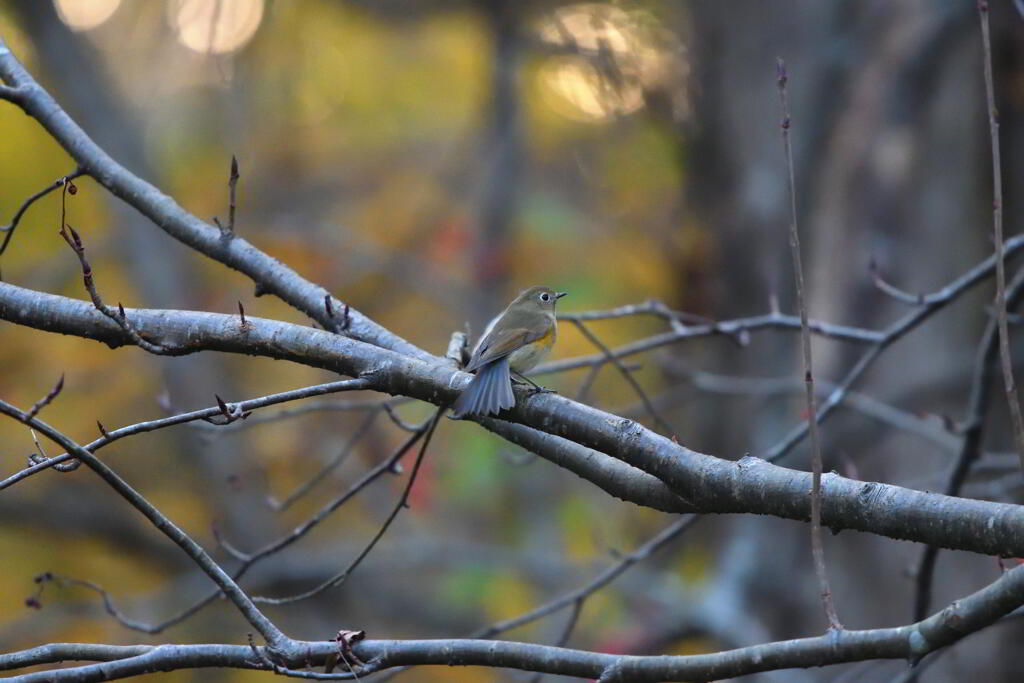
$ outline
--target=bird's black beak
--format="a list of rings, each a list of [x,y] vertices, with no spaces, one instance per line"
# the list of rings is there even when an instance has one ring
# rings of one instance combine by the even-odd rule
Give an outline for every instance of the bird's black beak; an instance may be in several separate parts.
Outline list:
[[[555,299],[557,300],[567,295],[569,293],[567,292],[559,292],[555,294]]]

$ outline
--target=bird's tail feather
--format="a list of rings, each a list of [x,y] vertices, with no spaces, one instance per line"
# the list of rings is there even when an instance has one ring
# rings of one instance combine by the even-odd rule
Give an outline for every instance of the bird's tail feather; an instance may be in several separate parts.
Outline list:
[[[497,414],[502,410],[514,407],[515,397],[512,390],[508,357],[504,357],[480,367],[472,380],[456,401],[453,408],[453,417],[459,418],[468,415],[486,415]]]

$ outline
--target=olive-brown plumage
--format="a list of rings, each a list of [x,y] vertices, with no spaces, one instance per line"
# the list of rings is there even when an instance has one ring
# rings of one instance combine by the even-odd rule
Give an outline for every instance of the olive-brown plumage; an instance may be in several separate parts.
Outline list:
[[[490,415],[515,406],[515,398],[511,385],[511,373],[521,374],[530,370],[546,356],[556,340],[557,322],[554,313],[556,301],[566,294],[541,286],[535,286],[524,291],[498,316],[489,324],[474,350],[466,368],[467,372],[476,372],[475,376],[456,401],[453,408],[453,416],[458,418],[468,415]]]

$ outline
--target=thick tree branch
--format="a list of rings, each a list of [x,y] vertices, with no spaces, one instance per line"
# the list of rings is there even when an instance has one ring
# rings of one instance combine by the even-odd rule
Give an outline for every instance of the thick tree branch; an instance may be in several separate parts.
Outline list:
[[[227,574],[195,541],[166,517],[110,468],[91,453],[49,425],[21,411],[4,401],[0,400],[0,412],[35,429],[82,461],[124,499],[146,517],[154,526],[183,550],[221,589],[253,627],[266,639],[267,643],[276,648],[286,646],[290,641],[253,603],[237,584]]]
[[[810,474],[779,467],[753,457],[730,461],[692,451],[635,423],[554,394],[534,394],[522,389],[516,407],[505,414],[508,420],[567,439],[602,454],[608,454],[664,482],[685,504],[685,511],[765,514],[804,521],[809,519]],[[138,330],[179,354],[208,350],[250,354],[288,360],[368,380],[373,389],[438,404],[453,400],[470,378],[441,360],[429,363],[344,337],[298,325],[251,317],[247,328],[240,331],[236,316],[194,312],[135,309],[131,313]],[[822,512],[822,524],[836,531],[849,528],[897,538],[992,555],[1024,556],[1024,507],[943,496],[879,483],[854,481],[831,473],[821,479],[825,497]],[[39,329],[95,339],[116,346],[130,341],[121,329],[84,302],[0,283],[0,318]],[[644,488],[624,486],[609,492],[621,497]],[[562,453],[566,458],[575,455],[575,450]]]
[[[5,97],[38,121],[78,164],[78,169],[96,180],[113,194],[132,206],[171,236],[201,253],[250,277],[256,285],[257,294],[271,293],[308,315],[327,329],[340,329],[338,322],[328,316],[324,303],[327,290],[306,280],[289,267],[236,235],[226,240],[218,229],[187,212],[170,197],[124,168],[93,141],[27,72],[0,38],[0,80],[16,89],[16,96]],[[431,355],[379,325],[354,309],[348,309],[349,315],[345,333],[353,338],[419,358],[428,359]]]
[[[501,667],[596,679],[604,682],[707,681],[787,668],[818,666],[870,659],[917,659],[994,623],[1024,602],[1024,565],[1004,573],[1000,579],[971,595],[956,601],[927,619],[903,627],[845,631],[837,638],[832,635],[775,642],[714,653],[688,656],[623,656],[516,642],[460,639],[387,641],[366,640],[356,644],[351,651],[374,670],[412,665],[477,666]],[[99,661],[103,663],[21,675],[19,683],[49,683],[106,681],[150,672],[205,667],[268,668],[248,646],[211,644],[197,645],[117,646],[65,643],[56,644],[0,655],[0,671],[67,661]],[[295,647],[278,659],[288,668],[318,667],[337,654],[337,643],[294,641]]]

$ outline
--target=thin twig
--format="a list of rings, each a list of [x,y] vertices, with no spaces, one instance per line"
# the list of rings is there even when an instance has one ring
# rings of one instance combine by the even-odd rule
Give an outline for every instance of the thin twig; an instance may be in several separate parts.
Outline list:
[[[989,392],[994,376],[994,367],[998,346],[998,315],[992,312],[977,351],[972,376],[965,420],[966,426],[957,459],[949,473],[944,491],[945,495],[954,496],[959,495],[973,467],[981,457],[986,418],[989,410]],[[923,551],[915,572],[915,589],[914,616],[919,620],[926,616],[930,606],[934,571],[939,551],[938,546],[928,545]],[[1008,288],[1009,301],[1004,302],[1003,310],[1015,304],[1024,293],[1024,266],[1016,272]]]
[[[604,364],[596,364],[590,367],[584,379],[581,383],[574,400],[578,402],[585,403],[591,389]]]
[[[419,432],[408,437],[390,456],[368,471],[345,491],[324,505],[312,516],[289,532],[251,553],[242,552],[223,539],[216,529],[214,534],[219,544],[241,563],[231,574],[231,579],[237,582],[253,567],[269,556],[279,553],[304,537],[344,504],[384,474],[392,471],[395,465],[424,434],[428,423],[424,422]],[[159,633],[188,619],[222,595],[222,590],[215,588],[161,622],[151,623],[119,619],[120,611],[109,612],[122,626],[149,634]]]
[[[611,349],[612,357],[623,358],[677,343],[681,341],[719,335],[724,335],[735,339],[756,331],[768,329],[799,330],[799,317],[775,313],[691,326],[646,337]],[[883,332],[814,321],[810,322],[811,331],[826,337],[861,344],[876,344],[883,336]],[[609,359],[603,352],[543,363],[530,372],[531,376],[550,374],[607,363]],[[1023,237],[1019,246],[1024,246]]]
[[[65,376],[63,372],[59,379],[46,395],[34,403],[28,413],[29,419],[34,418],[42,409],[53,401],[60,393],[64,385]]]
[[[229,239],[234,236],[235,214],[236,207],[235,200],[236,187],[239,177],[236,157],[232,155],[229,179],[229,217],[227,225],[222,224],[218,217],[214,216],[212,220],[217,226],[223,239]],[[329,296],[327,303],[329,308]]]
[[[347,578],[369,554],[388,529],[401,510],[408,506],[408,497],[416,478],[428,446],[444,411],[448,408],[448,404],[441,404],[435,412],[433,417],[426,430],[426,434],[400,498],[376,534],[355,559],[342,571],[308,591],[283,598],[253,597],[255,603],[280,604],[295,602],[313,597],[326,590],[343,583]]]
[[[104,463],[87,450],[57,430],[0,399],[0,412],[35,429],[82,461],[117,493],[140,512],[160,531],[178,545],[209,578],[213,580],[252,626],[272,645],[279,645],[288,642],[288,638],[256,607],[248,596],[198,544]]]
[[[663,302],[652,298],[642,303],[625,305],[611,309],[579,312],[573,313],[559,313],[557,316],[559,320],[580,321],[606,320],[639,315],[654,315],[672,322],[691,324],[714,324],[713,320],[703,316],[682,311],[671,310]]]
[[[895,300],[908,305],[917,306],[923,305],[924,301],[924,293],[913,294],[905,291],[886,281],[882,276],[876,262],[873,258],[869,264],[869,269],[873,282],[878,289]]]
[[[229,220],[228,229],[229,233],[234,234],[235,230],[236,196],[236,188],[239,177],[238,164],[235,155],[232,155],[229,180]]]
[[[564,647],[568,641],[578,621],[584,602],[584,598],[578,598],[572,604],[572,609],[559,637],[554,645],[557,647]],[[539,672],[529,679],[529,683],[539,683],[545,676],[543,672]]]
[[[407,397],[396,397],[388,399],[358,400],[347,400],[341,399],[317,401],[313,401],[297,406],[285,408],[277,411],[255,414],[245,421],[239,421],[223,426],[211,425],[203,421],[189,423],[191,427],[208,432],[213,435],[219,435],[256,426],[318,412],[372,412],[382,409],[384,405],[397,406],[414,400]]]
[[[197,251],[249,276],[262,294],[274,294],[290,305],[312,317],[327,329],[336,330],[338,325],[325,316],[323,310],[324,289],[304,279],[288,266],[238,237],[232,239],[231,249],[224,248],[224,240],[216,229],[183,209],[167,195],[129,171],[95,143],[20,63],[4,41],[0,37],[0,78],[15,89],[0,92],[0,98],[5,92],[28,115],[37,120],[77,163],[103,187],[135,208],[158,228]],[[427,361],[432,360],[432,355],[392,333],[353,308],[350,317],[346,311],[344,328],[351,337]]]
[[[499,634],[524,625],[556,612],[578,601],[584,600],[611,582],[628,569],[649,556],[672,541],[700,519],[701,515],[689,514],[681,516],[670,525],[612,565],[602,571],[585,584],[519,616],[492,624],[471,634],[472,638],[492,638]]]
[[[811,522],[811,539],[815,570],[820,586],[822,601],[831,631],[841,631],[842,627],[835,609],[826,570],[821,528],[822,494],[821,490],[822,460],[818,430],[815,392],[814,387],[810,329],[808,325],[808,317],[798,229],[794,169],[790,137],[790,118],[788,109],[786,85],[788,80],[784,63],[780,58],[777,63],[777,80],[782,114],[781,131],[787,171],[791,217],[789,236],[794,269],[796,295],[801,321],[801,338],[812,461]]]
[[[627,369],[622,361],[614,356],[609,348],[595,335],[589,330],[582,320],[572,319],[571,321],[588,340],[601,351],[620,372],[636,393],[644,405],[647,411],[657,424],[670,436],[676,433],[675,429],[661,416],[643,389],[634,377],[631,371]]]
[[[883,330],[874,330],[828,323],[811,319],[808,323],[811,332],[831,339],[867,345],[872,356],[901,338],[940,310],[949,305],[974,286],[981,282],[994,271],[996,259],[993,254],[941,288],[922,297],[921,305]],[[612,349],[612,353],[617,359],[638,354],[686,340],[723,334],[732,336],[769,329],[800,330],[800,317],[784,315],[773,311],[767,314],[687,327],[681,330],[666,332],[634,341]],[[550,374],[607,363],[608,359],[604,354],[598,353],[546,362],[533,369],[532,376]],[[1024,235],[1016,235],[1005,241],[1004,253],[1008,257],[1024,249]],[[804,434],[796,434],[795,438],[798,442]],[[831,408],[827,405],[822,408],[827,413]],[[806,422],[800,428],[806,431]],[[795,444],[789,443],[784,450]]]
[[[1001,158],[999,142],[999,121],[995,101],[991,43],[989,23],[989,8],[987,0],[979,0],[977,4],[981,26],[983,45],[984,74],[992,156],[993,180],[993,222],[996,257],[996,299],[995,303],[998,327],[1000,356],[1006,396],[1011,415],[1015,442],[1022,468],[1024,468],[1024,419],[1016,390],[1010,350],[1005,295],[1005,262],[1003,230],[1003,199],[1001,175]]]
[[[702,392],[725,395],[754,396],[768,396],[804,390],[803,382],[791,376],[775,377],[754,377],[726,375],[695,369],[675,359],[664,359],[668,372],[682,375],[688,384],[681,386],[691,386]],[[912,413],[863,393],[850,391],[843,395],[843,405],[894,428],[919,436],[949,451],[956,451],[959,447],[958,437],[934,423],[934,417]],[[818,379],[815,383],[816,392],[820,398],[835,390],[837,385]],[[614,412],[628,416],[635,413],[636,407],[627,407]],[[665,392],[670,396],[679,395],[679,386]],[[657,404],[663,399],[660,395],[654,399]]]
[[[69,182],[83,175],[84,171],[79,167],[71,173],[56,180],[46,187],[38,191],[26,199],[14,214],[9,224],[0,227],[0,232],[6,233],[2,243],[0,243],[0,256],[5,252],[22,217],[31,205],[43,197],[55,190],[63,187],[66,189]]]
[[[405,420],[399,416],[393,403],[385,402],[380,405],[393,424],[404,431],[410,432],[414,432],[420,429],[420,426]]]
[[[599,590],[609,584],[634,565],[646,559],[678,537],[691,526],[701,519],[703,515],[689,514],[680,517],[631,552],[621,557],[619,561],[601,571],[586,583],[535,608],[521,615],[495,623],[471,633],[468,638],[490,639],[500,634],[533,622],[560,611],[571,604],[573,612],[564,629],[558,645],[564,645],[568,638],[585,601]],[[389,680],[406,669],[402,668],[391,671],[381,680]]]
[[[119,439],[141,433],[154,431],[168,427],[208,418],[221,413],[219,405],[163,418],[142,422],[113,430],[107,430],[100,425],[101,437],[83,447],[92,453]],[[339,381],[277,393],[228,405],[229,409],[247,412],[266,406],[323,394],[366,389],[371,385],[368,380],[359,378]],[[75,460],[72,455],[66,453],[54,457],[40,464],[20,471],[0,482],[0,491],[42,470]]]
[[[105,316],[115,322],[131,339],[134,344],[151,353],[158,355],[169,355],[174,353],[173,349],[149,341],[140,336],[128,320],[123,307],[119,304],[116,312],[105,304],[99,294],[94,282],[92,269],[85,256],[85,251],[83,243],[79,235],[72,226],[64,224],[64,211],[62,203],[62,222],[59,233],[76,255],[81,265],[84,285],[96,309]]]
[[[993,254],[938,290],[923,297],[922,304],[877,334],[877,339],[857,361],[840,381],[819,408],[816,418],[817,423],[822,423],[843,400],[852,387],[886,348],[901,339],[941,309],[949,305],[972,287],[980,282],[995,269],[996,255]],[[776,462],[784,456],[808,434],[809,422],[803,419],[775,445],[766,451],[762,457],[770,462]],[[1006,242],[1006,254],[1024,247],[1024,235],[1017,235]]]
[[[380,413],[379,409],[368,413],[362,422],[347,440],[337,454],[304,483],[298,486],[282,500],[278,501],[275,497],[268,497],[268,504],[276,511],[282,511],[288,508],[296,501],[310,491],[345,460],[360,440],[369,432]]]

